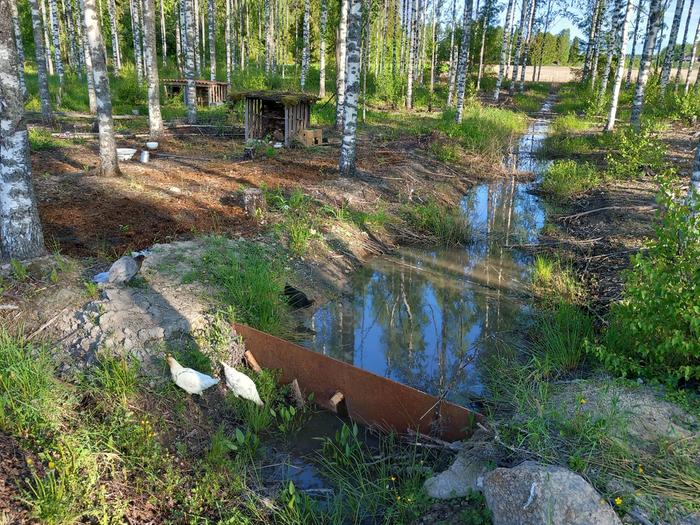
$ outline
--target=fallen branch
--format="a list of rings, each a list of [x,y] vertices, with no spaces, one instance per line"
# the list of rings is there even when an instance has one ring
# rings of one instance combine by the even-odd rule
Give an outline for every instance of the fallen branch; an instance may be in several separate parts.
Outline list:
[[[0,310],[19,310],[19,306],[12,304],[4,304],[0,305]]]
[[[645,205],[643,206],[608,206],[582,212],[571,215],[557,217],[558,220],[569,220],[578,218],[592,214],[604,211],[613,210],[623,210],[646,211],[652,211],[659,208],[657,206],[649,205]]]
[[[436,447],[440,448],[444,448],[453,451],[457,452],[463,449],[463,443],[459,442],[450,442],[418,432],[412,429],[408,429],[408,434],[415,437],[420,440],[426,441]]]

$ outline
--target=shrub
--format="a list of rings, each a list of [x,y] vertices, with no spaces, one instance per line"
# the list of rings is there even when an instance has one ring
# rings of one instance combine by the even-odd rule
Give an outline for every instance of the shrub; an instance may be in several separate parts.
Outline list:
[[[585,162],[581,163],[574,160],[554,161],[544,173],[540,188],[544,192],[552,196],[557,200],[565,200],[590,189],[601,183],[601,179],[596,170],[589,163]]]
[[[602,362],[615,372],[627,376],[640,376],[673,383],[683,380],[700,379],[700,265],[700,214],[690,214],[688,206],[677,201],[680,195],[670,189],[669,182],[664,182],[659,199],[665,211],[656,230],[657,238],[646,245],[647,249],[632,258],[632,268],[626,273],[622,301],[611,307],[610,324],[605,334],[604,344],[593,349]]]
[[[457,245],[466,243],[472,234],[466,217],[459,207],[449,207],[443,206],[434,201],[429,201],[424,204],[416,204],[404,207],[404,216],[409,224],[422,232],[435,236],[445,246]]]
[[[614,151],[608,154],[606,158],[608,165],[608,174],[615,179],[631,179],[639,177],[649,171],[656,173],[660,172],[665,164],[666,148],[651,132],[648,127],[639,131],[629,128],[615,135],[617,139]]]

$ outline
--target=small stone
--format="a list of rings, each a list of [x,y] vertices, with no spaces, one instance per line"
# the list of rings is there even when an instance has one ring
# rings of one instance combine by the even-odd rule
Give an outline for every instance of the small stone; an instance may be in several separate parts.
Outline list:
[[[178,187],[174,186],[172,186],[168,188],[168,192],[175,195],[179,195],[182,194],[182,190]]]

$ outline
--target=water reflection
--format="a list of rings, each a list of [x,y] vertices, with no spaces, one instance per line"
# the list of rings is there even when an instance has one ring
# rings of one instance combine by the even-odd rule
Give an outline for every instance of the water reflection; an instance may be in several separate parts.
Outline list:
[[[465,248],[430,250],[405,248],[390,256],[376,258],[354,275],[349,293],[342,299],[325,305],[315,312],[310,322],[314,333],[303,344],[317,351],[432,394],[439,394],[448,389],[448,400],[466,404],[471,396],[484,394],[480,370],[484,354],[497,351],[497,342],[516,327],[525,310],[523,283],[527,276],[528,260],[522,252],[508,248],[514,244],[534,242],[544,220],[544,213],[537,197],[528,192],[528,185],[512,177],[476,187],[462,200],[461,206],[474,230],[474,242]],[[533,159],[548,126],[546,115],[533,124],[509,162],[519,170],[533,168],[537,173],[543,166]]]

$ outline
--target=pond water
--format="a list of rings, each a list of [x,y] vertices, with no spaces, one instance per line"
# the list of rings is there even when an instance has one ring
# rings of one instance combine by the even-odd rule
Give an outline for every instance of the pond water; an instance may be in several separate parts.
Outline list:
[[[547,165],[535,157],[548,131],[552,101],[550,96],[535,120],[504,161],[513,176],[476,186],[462,199],[461,208],[472,228],[473,241],[466,247],[439,249],[404,248],[390,255],[374,258],[352,276],[350,289],[339,299],[325,304],[314,312],[309,322],[310,334],[300,343],[314,350],[435,395],[447,392],[447,399],[467,405],[473,398],[485,395],[480,365],[486,353],[497,351],[499,341],[510,338],[527,315],[525,288],[531,260],[511,245],[536,242],[538,232],[544,223],[545,213],[539,199],[529,191],[533,182],[517,181],[522,172],[533,172],[536,178]]]

